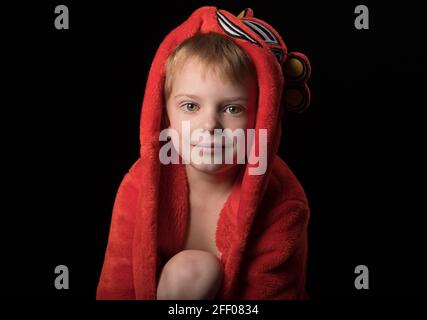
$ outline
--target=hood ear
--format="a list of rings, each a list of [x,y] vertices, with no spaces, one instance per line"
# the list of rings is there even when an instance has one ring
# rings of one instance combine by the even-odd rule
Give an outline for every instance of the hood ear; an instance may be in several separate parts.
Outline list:
[[[252,9],[251,8],[247,8],[241,12],[237,17],[239,19],[247,18],[249,17],[253,17],[254,14]]]
[[[285,108],[293,112],[303,112],[309,106],[311,97],[307,82],[311,74],[311,68],[309,60],[303,53],[293,52],[288,53],[286,45],[278,32],[271,26],[264,21],[255,18],[253,10],[248,8],[240,13],[237,17],[250,29],[262,39],[269,47],[272,52],[276,57],[279,63],[282,67],[285,83],[283,93],[283,103]]]
[[[286,109],[291,110],[289,111],[300,113],[306,110],[310,103],[311,97],[310,91],[307,84],[307,80],[310,78],[311,72],[311,65],[306,55],[296,52],[290,52],[288,55],[284,63],[283,70],[285,81],[283,99]]]

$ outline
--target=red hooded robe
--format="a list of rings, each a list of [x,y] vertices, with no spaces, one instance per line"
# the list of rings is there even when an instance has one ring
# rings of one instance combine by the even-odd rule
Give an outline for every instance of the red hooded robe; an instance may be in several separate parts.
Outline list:
[[[161,44],[153,61],[147,82],[142,109],[140,131],[140,157],[125,176],[118,190],[113,210],[111,226],[103,267],[97,290],[97,299],[156,299],[157,284],[164,262],[183,249],[189,214],[188,188],[184,165],[162,165],[159,160],[161,122],[165,73],[165,63],[168,57],[181,42],[197,33],[216,32],[229,37],[248,53],[255,65],[259,95],[255,129],[267,129],[267,171],[261,175],[248,175],[249,163],[245,169],[234,184],[232,191],[220,213],[216,233],[216,242],[224,272],[223,283],[217,295],[217,299],[306,299],[305,285],[307,252],[307,226],[309,218],[309,207],[302,187],[284,161],[277,156],[281,133],[281,123],[284,107],[296,111],[302,111],[309,103],[310,95],[306,82],[310,75],[310,65],[306,57],[299,53],[288,53],[287,48],[280,36],[269,24],[253,17],[253,10],[247,9],[237,17],[226,11],[211,7],[204,7],[195,11],[186,21],[171,32]],[[256,133],[252,152],[258,152]]]

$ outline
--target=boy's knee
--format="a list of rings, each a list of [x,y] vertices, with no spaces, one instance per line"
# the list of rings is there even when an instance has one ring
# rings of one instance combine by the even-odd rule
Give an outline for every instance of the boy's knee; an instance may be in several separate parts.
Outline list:
[[[209,252],[200,250],[183,250],[174,256],[167,262],[162,270],[158,286],[157,299],[213,299],[222,283],[223,273],[222,267],[217,257]]]
[[[200,250],[185,250],[180,252],[171,259],[174,265],[176,274],[181,280],[194,281],[200,280],[207,277],[211,277],[223,272],[222,271],[222,268],[218,259],[218,258],[209,252]]]

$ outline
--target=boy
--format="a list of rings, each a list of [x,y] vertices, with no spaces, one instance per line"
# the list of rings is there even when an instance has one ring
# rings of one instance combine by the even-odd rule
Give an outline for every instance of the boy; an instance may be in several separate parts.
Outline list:
[[[309,94],[306,84],[310,71],[307,57],[294,53],[288,54],[285,44],[275,30],[262,21],[254,18],[252,10],[246,10],[238,19],[225,11],[210,7],[199,9],[183,24],[168,35],[160,47],[153,62],[146,88],[141,119],[141,157],[125,177],[119,189],[114,208],[109,240],[97,294],[100,299],[305,299],[305,276],[307,245],[308,204],[303,189],[285,163],[276,155],[280,137],[282,89],[284,82],[281,66],[285,69],[289,87],[284,96],[288,108],[305,108],[309,101]],[[168,163],[163,151],[165,131],[171,142],[170,154],[183,160],[178,163]],[[257,153],[266,170],[256,171],[251,160]],[[245,132],[245,148],[239,148],[237,133]],[[255,131],[253,137],[248,137],[251,129]]]

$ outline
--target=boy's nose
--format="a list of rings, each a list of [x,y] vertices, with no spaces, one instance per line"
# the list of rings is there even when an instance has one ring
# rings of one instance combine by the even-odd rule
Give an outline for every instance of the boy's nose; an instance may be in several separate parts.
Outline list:
[[[222,126],[217,116],[213,114],[211,114],[204,117],[201,127],[204,130],[202,131],[207,131],[213,134],[214,133],[214,129],[222,129]]]

